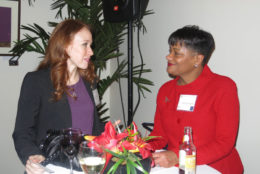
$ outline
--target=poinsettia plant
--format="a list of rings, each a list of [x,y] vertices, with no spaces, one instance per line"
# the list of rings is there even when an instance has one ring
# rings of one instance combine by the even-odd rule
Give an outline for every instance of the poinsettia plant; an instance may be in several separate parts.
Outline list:
[[[95,142],[90,144],[95,147],[95,143],[98,147],[102,146],[107,152],[107,161],[112,160],[115,164],[108,170],[107,174],[115,173],[120,165],[126,165],[127,174],[134,173],[136,168],[143,173],[148,174],[148,171],[146,171],[140,161],[142,159],[151,158],[153,149],[147,141],[156,137],[152,136],[149,136],[142,138],[134,121],[130,126],[129,126],[122,132],[116,130],[113,124],[110,121],[105,124],[105,131],[99,136],[91,138]],[[84,138],[89,139],[89,136]],[[153,165],[153,159],[152,161],[151,165]]]

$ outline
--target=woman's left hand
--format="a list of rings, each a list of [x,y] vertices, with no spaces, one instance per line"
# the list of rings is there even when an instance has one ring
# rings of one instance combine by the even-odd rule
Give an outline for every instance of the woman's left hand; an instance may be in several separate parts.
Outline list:
[[[154,159],[155,165],[160,165],[158,166],[164,167],[166,168],[171,167],[177,164],[178,164],[178,158],[174,151],[167,150],[167,151],[156,152],[152,154],[152,155]]]
[[[42,174],[44,173],[44,169],[38,166],[37,163],[38,163],[42,162],[45,158],[41,155],[33,155],[29,157],[26,163],[26,166],[25,166],[27,174]]]

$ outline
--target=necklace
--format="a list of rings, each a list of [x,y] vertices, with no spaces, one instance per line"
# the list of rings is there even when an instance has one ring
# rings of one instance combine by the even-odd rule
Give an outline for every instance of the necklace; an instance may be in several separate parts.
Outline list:
[[[81,79],[79,79],[75,84],[68,86],[68,91],[71,97],[75,100],[77,100],[77,96],[78,98],[77,93],[75,90],[75,89],[79,88],[77,87],[79,84]]]
[[[77,93],[76,93],[74,88],[72,88],[72,97],[75,98],[73,97],[77,98]]]
[[[74,88],[72,87],[69,88],[69,93],[71,97],[75,100],[77,100],[77,94]]]

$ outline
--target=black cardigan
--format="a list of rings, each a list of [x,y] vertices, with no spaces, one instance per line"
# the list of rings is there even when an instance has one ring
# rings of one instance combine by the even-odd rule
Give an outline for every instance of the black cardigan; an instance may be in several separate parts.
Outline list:
[[[51,99],[54,89],[50,77],[50,70],[46,69],[27,73],[23,81],[21,89],[15,126],[13,134],[13,138],[16,151],[21,161],[25,164],[27,159],[31,155],[37,154],[41,154],[39,147],[40,142],[45,138],[47,129],[62,129],[67,128],[72,126],[72,122],[71,113],[69,105],[67,98],[65,94],[63,95],[62,99],[57,102],[52,101]],[[94,114],[93,131],[92,135],[99,135],[104,129],[104,124],[100,122],[97,111],[95,106]],[[94,100],[91,87],[89,83],[84,80],[84,83],[93,103],[95,103]]]

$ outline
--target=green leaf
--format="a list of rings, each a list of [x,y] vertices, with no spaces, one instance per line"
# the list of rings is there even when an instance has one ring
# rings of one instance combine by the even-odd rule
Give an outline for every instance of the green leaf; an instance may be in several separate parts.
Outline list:
[[[135,168],[139,170],[145,174],[149,174],[148,173],[141,165],[138,165],[134,162],[130,160],[128,160],[129,164],[127,164],[135,167]],[[136,169],[135,172],[136,174]],[[140,162],[140,164],[141,164],[141,163]]]
[[[118,166],[122,164],[125,159],[119,159],[109,170],[107,173],[110,174],[112,171],[113,173],[114,174],[118,168]]]
[[[28,34],[24,34],[24,36],[25,38],[17,42],[11,51],[14,55],[19,57],[26,52],[36,52],[42,55],[41,57],[43,57],[45,54],[45,49],[47,45],[48,40],[50,36],[50,34],[46,32],[45,32],[43,28],[36,24],[32,25],[26,25],[28,26],[23,25],[22,24],[21,29],[25,30],[29,32],[34,33],[35,37],[32,37],[32,36]]]
[[[128,159],[127,162],[127,166],[128,166],[130,170],[130,174],[136,174],[137,173],[135,167],[136,169],[135,165],[132,164],[136,164],[134,162]]]
[[[32,6],[32,1],[36,1],[34,0],[28,0],[29,7],[30,6]]]
[[[104,150],[116,157],[120,159],[124,159],[125,157],[125,156],[118,153],[116,153],[108,149],[106,149]]]
[[[151,139],[158,138],[161,136],[148,136],[141,139],[145,140],[143,141],[147,141]]]
[[[128,163],[128,160],[126,166],[127,170],[127,174],[131,174],[131,167]]]

